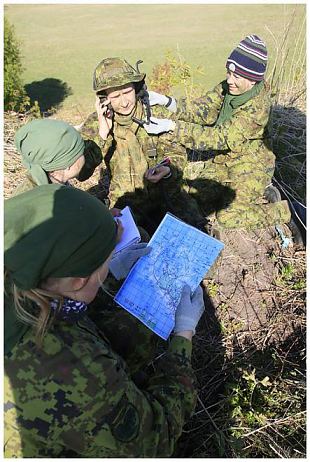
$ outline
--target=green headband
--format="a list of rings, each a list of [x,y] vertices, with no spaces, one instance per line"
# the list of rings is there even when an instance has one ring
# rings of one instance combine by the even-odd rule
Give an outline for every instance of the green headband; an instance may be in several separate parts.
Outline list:
[[[22,157],[22,162],[34,180],[39,185],[48,184],[48,179],[46,172],[64,169],[71,166],[84,152],[84,140],[76,129],[67,123],[62,121],[49,119],[32,120],[22,127],[16,132],[15,139],[15,144]]]
[[[53,184],[36,187],[32,190],[6,200],[4,215],[4,264],[18,288],[26,290],[38,288],[41,281],[49,277],[86,277],[102,265],[113,250],[116,243],[116,225],[111,214],[105,205],[97,199],[86,192],[67,186]]]

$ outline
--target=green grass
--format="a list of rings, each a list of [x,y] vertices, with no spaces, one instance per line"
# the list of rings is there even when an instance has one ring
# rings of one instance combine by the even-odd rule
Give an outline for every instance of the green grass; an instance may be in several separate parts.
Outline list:
[[[191,66],[203,65],[206,75],[197,78],[197,82],[202,83],[208,88],[224,77],[226,57],[243,36],[253,32],[265,39],[268,47],[270,59],[269,70],[275,57],[275,44],[269,29],[275,37],[280,37],[292,14],[296,10],[296,20],[291,30],[293,42],[305,13],[305,5],[245,5],[187,5],[183,4],[175,5],[71,5],[67,4],[57,5],[30,4],[16,5],[5,5],[5,14],[14,26],[17,36],[23,42],[21,47],[25,69],[24,76],[24,84],[51,78],[58,79],[72,88],[72,94],[66,98],[63,105],[64,111],[80,113],[83,118],[93,107],[92,74],[95,66],[102,58],[110,56],[122,56],[134,64],[139,58],[144,60],[143,68],[149,75],[154,65],[163,62],[167,51],[179,52]]]

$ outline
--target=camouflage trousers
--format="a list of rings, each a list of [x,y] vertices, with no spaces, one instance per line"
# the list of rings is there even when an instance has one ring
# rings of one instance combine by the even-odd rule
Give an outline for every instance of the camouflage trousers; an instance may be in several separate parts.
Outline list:
[[[153,235],[161,221],[167,212],[171,213],[192,226],[203,229],[205,222],[204,217],[195,199],[186,191],[181,190],[176,193],[164,190],[156,192],[151,190],[147,195],[138,189],[135,193],[126,194],[117,200],[113,206],[118,208],[122,208],[129,205],[133,213],[138,226],[144,228],[150,236]]]
[[[88,315],[107,339],[116,353],[124,359],[132,376],[143,370],[154,358],[160,340],[158,336],[156,335],[141,322],[125,310],[114,303],[111,296],[109,296],[102,291],[100,291],[95,299],[89,306]]]
[[[194,196],[206,216],[215,213],[218,222],[223,228],[230,229],[237,228],[256,229],[289,222],[291,215],[287,201],[282,201],[274,203],[267,203],[263,198],[265,189],[271,182],[274,168],[266,168],[266,163],[255,160],[250,156],[243,156],[242,161],[230,160],[224,163],[216,163],[216,158],[205,161],[192,162],[188,164],[184,173],[187,183],[187,191]]]

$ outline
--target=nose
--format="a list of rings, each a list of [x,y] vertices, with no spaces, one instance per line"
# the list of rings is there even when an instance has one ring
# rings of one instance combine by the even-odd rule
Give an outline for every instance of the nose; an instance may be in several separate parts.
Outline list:
[[[128,103],[128,101],[126,95],[124,95],[122,94],[120,98],[120,101],[121,107],[127,107]]]
[[[228,84],[231,85],[234,83],[234,79],[233,79],[232,75],[228,74],[227,75],[226,79]]]

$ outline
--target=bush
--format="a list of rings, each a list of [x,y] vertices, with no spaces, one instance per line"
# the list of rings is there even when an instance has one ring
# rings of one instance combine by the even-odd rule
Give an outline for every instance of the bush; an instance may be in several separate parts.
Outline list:
[[[4,20],[4,109],[7,110],[23,111],[27,105],[29,107],[29,99],[26,95],[22,81],[22,74],[24,70],[22,63],[20,48],[20,42],[16,39],[14,28],[5,17]]]

